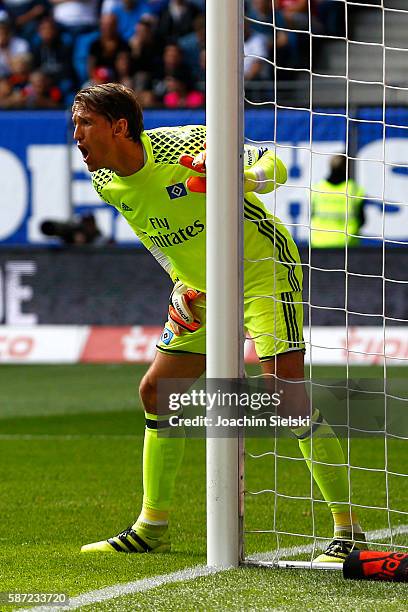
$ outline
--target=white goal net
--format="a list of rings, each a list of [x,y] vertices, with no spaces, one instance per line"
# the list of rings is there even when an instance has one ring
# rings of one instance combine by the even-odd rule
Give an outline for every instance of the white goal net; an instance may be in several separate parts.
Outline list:
[[[283,221],[299,245],[304,279],[303,299],[305,319],[306,383],[313,410],[317,407],[341,439],[348,478],[348,499],[343,501],[345,512],[356,512],[373,549],[408,551],[408,447],[406,366],[408,358],[408,278],[405,263],[408,230],[405,180],[408,173],[408,5],[406,0],[315,0],[303,4],[283,0],[255,1],[246,2],[245,31],[245,142],[274,150],[288,168],[288,181],[276,191],[263,198],[270,212]],[[245,502],[244,535],[246,561],[277,564],[297,560],[307,566],[327,544],[334,532],[330,513],[307,467],[294,437],[279,434],[275,437],[245,439]],[[344,172],[343,218],[339,225],[339,206],[326,182],[341,167]],[[260,373],[248,369],[249,377],[259,377]]]

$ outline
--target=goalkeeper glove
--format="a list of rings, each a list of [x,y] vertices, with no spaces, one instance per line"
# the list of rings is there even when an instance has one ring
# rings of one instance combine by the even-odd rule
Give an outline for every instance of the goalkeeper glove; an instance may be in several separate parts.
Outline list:
[[[180,164],[189,169],[205,175],[206,171],[206,150],[204,150],[195,157],[187,154],[182,154],[179,159]],[[206,180],[205,176],[198,177],[192,176],[187,179],[186,184],[187,188],[192,192],[201,193],[206,193]],[[204,142],[204,148],[206,145]]]
[[[190,303],[201,295],[201,292],[187,287],[183,282],[177,281],[170,296],[169,302],[168,319],[170,326],[174,333],[178,336],[184,331],[193,332],[197,330],[201,325],[200,321],[196,319],[190,307]]]
[[[188,154],[182,154],[179,159],[179,163],[190,170],[206,175],[206,157],[207,151],[205,150],[194,157]],[[187,179],[186,184],[189,191],[199,193],[206,193],[206,176],[192,176]],[[244,170],[244,193],[254,191],[258,184],[256,177],[251,169]],[[205,142],[203,147],[206,147]]]

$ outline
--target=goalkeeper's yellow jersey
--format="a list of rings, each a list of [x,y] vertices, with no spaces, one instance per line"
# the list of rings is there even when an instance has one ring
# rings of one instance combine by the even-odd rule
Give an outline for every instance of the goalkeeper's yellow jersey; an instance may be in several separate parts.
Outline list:
[[[145,163],[142,169],[130,176],[122,177],[107,168],[92,173],[93,185],[102,200],[116,208],[124,217],[134,232],[173,278],[177,277],[188,286],[205,292],[206,284],[205,268],[206,240],[206,194],[188,192],[185,184],[187,179],[195,173],[177,162],[181,154],[186,153],[194,156],[203,151],[206,134],[205,126],[186,126],[148,130],[142,132],[141,139],[145,152]],[[245,297],[274,294],[302,289],[302,272],[297,248],[289,232],[280,220],[270,214],[254,193],[245,194],[244,211],[244,277]],[[258,162],[267,150],[245,146],[245,167],[249,168]],[[280,160],[275,169],[273,156],[270,175],[278,184],[286,181],[286,171]]]

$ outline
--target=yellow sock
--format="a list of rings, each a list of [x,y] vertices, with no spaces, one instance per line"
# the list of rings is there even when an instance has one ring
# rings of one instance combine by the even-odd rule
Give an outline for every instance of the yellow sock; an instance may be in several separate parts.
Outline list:
[[[319,487],[332,513],[334,521],[335,533],[344,532],[362,532],[361,528],[355,515],[348,510],[349,488],[348,475],[342,448],[333,430],[317,409],[315,409],[312,416],[312,427],[304,427],[291,430],[298,438],[299,446],[316,483]]]
[[[183,458],[185,441],[185,437],[174,437],[169,434],[168,415],[161,416],[145,413],[146,423],[143,456],[143,485],[144,491],[142,511],[137,521],[156,527],[167,525],[169,512],[177,474]]]
[[[362,529],[354,512],[333,512],[334,526],[335,530],[335,534],[342,532],[361,533]]]

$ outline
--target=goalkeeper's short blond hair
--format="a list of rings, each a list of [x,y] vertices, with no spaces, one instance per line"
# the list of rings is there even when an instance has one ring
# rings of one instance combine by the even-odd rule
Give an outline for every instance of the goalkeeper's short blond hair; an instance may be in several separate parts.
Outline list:
[[[94,112],[103,116],[111,123],[120,119],[126,119],[128,126],[128,138],[135,142],[139,142],[141,134],[144,128],[142,108],[139,102],[135,92],[131,89],[119,83],[108,83],[88,87],[81,90],[76,94],[72,107],[72,113],[82,109]]]

